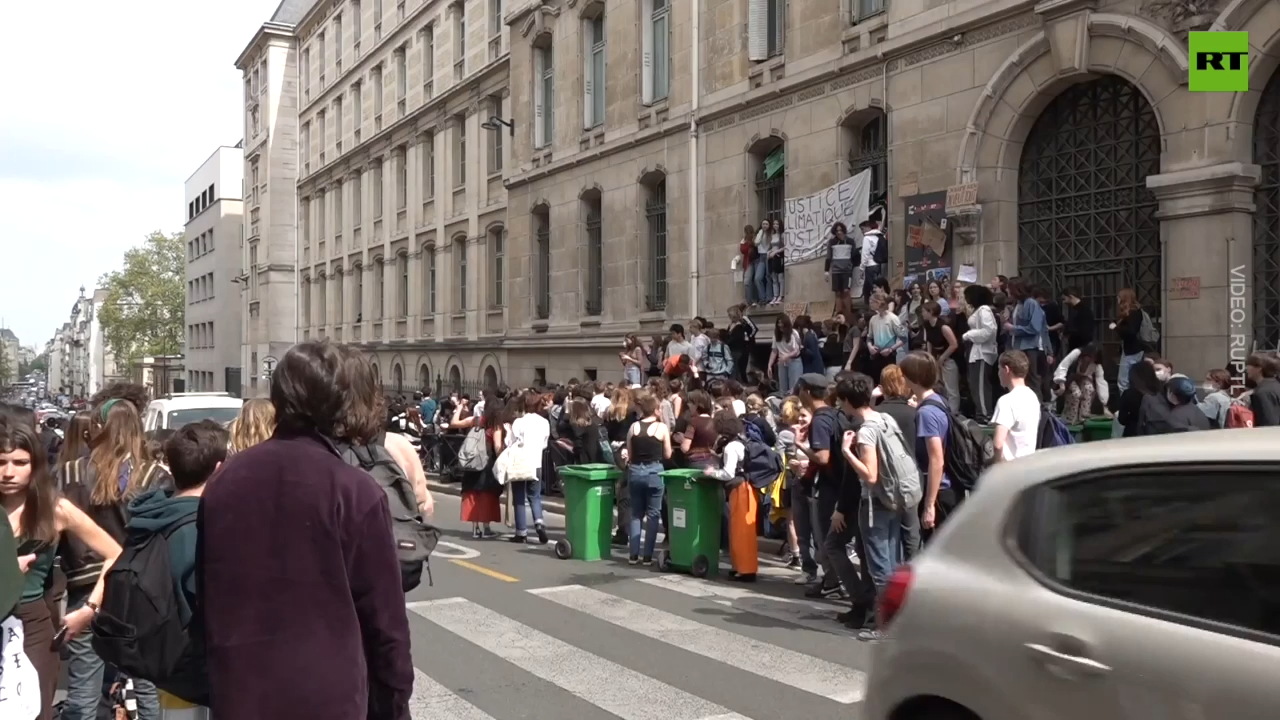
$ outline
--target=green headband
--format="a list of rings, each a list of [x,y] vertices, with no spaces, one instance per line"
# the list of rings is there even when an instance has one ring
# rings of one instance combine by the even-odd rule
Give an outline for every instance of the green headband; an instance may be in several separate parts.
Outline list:
[[[116,403],[121,401],[117,398],[113,398],[105,401],[101,406],[99,410],[99,417],[102,424],[106,423],[109,411]]]

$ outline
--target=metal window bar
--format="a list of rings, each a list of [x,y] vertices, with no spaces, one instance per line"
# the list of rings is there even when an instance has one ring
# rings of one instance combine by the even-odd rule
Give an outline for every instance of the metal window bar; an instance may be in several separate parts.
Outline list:
[[[551,297],[550,293],[551,275],[551,239],[548,219],[544,217],[539,220],[539,224],[536,235],[536,258],[537,266],[535,311],[538,319],[549,319],[550,313]]]
[[[601,315],[603,304],[603,251],[601,211],[598,202],[591,202],[588,206],[586,224],[587,252],[587,284],[585,302],[585,311],[588,316]]]
[[[1253,345],[1248,351],[1280,349],[1280,73],[1273,75],[1265,87],[1257,110],[1254,135],[1254,162],[1261,167],[1261,179],[1255,191],[1256,216],[1253,226],[1252,251],[1253,298],[1252,319]]]
[[[858,132],[858,141],[850,151],[848,160],[851,175],[856,175],[866,169],[871,169],[870,195],[874,206],[878,199],[882,202],[887,190],[887,150],[885,130],[885,115],[881,112],[877,112],[876,116],[868,120]]]
[[[665,310],[668,302],[668,248],[666,187],[665,179],[653,186],[646,208],[649,237],[649,261],[648,290],[646,296],[646,308],[651,311]]]
[[[764,218],[776,218],[781,219],[785,213],[785,168],[770,178],[766,177],[763,167],[757,174],[755,186],[758,204]]]

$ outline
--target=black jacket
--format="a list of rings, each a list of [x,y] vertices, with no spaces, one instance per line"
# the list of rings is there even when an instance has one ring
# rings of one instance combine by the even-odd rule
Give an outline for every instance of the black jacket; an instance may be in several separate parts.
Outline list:
[[[1263,378],[1251,394],[1249,404],[1254,416],[1254,427],[1280,426],[1280,381],[1275,378]]]

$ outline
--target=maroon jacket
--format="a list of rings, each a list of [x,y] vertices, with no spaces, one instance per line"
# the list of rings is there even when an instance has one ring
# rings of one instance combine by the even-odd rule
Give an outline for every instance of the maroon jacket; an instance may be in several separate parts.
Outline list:
[[[279,720],[286,717],[319,720],[407,720],[414,678],[407,613],[385,494],[369,475],[344,463],[320,436],[277,436],[229,459],[207,486],[199,514],[200,593],[205,622],[212,714],[238,720]]]

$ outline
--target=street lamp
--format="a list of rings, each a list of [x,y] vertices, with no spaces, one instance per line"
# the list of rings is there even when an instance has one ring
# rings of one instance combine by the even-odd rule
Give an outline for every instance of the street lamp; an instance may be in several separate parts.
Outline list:
[[[505,126],[508,130],[510,136],[514,137],[514,121],[504,119],[496,115],[491,117],[481,124],[481,128],[492,131],[500,131],[500,126]]]

